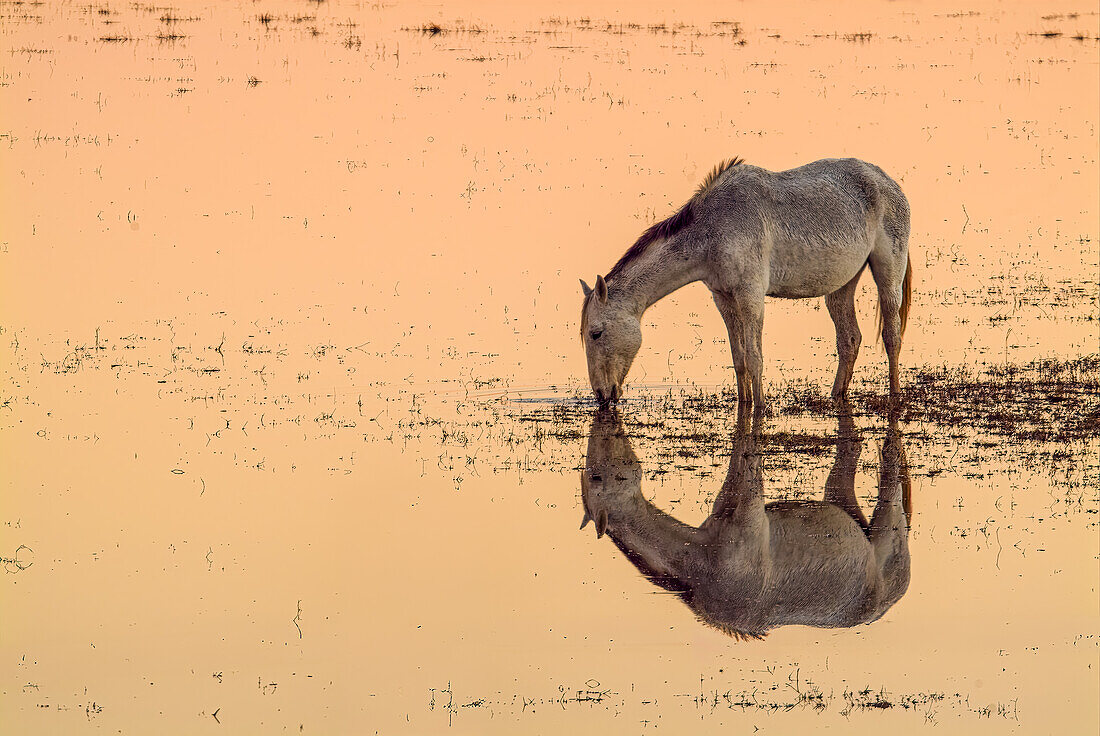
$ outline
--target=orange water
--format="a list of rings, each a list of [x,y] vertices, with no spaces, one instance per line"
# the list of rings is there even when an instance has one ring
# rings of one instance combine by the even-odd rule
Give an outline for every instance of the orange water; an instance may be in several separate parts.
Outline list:
[[[1099,16],[1053,17],[1045,4],[729,4],[396,5],[265,1],[234,4],[0,4],[0,274],[3,608],[0,648],[0,713],[10,733],[145,732],[474,733],[805,731],[1093,732],[1097,723],[1097,444],[1076,447],[1051,467],[995,437],[931,425],[906,427],[917,512],[909,541],[914,566],[909,591],[879,622],[854,629],[780,628],[762,642],[738,642],[700,624],[676,598],[658,594],[608,542],[577,531],[586,421],[548,432],[532,413],[587,390],[578,326],[581,278],[605,272],[646,225],[673,212],[717,160],[733,155],[775,170],[834,155],[873,160],[901,183],[912,205],[915,297],[903,364],[971,366],[1087,355],[1097,350]],[[704,287],[696,284],[652,308],[627,397],[731,382],[724,327]],[[764,353],[769,387],[802,378],[828,388],[835,365],[831,322],[818,301],[768,303]],[[724,473],[725,457],[685,455],[665,474],[661,433],[640,429],[627,409],[649,496],[688,523],[700,523]],[[767,459],[769,495],[819,496],[832,454]],[[871,508],[882,421],[860,419],[869,439],[856,488]],[[856,378],[884,386],[884,354],[866,341]],[[774,419],[770,430],[829,434],[830,422]],[[865,286],[858,307],[868,326],[874,299]],[[880,691],[893,707],[857,707]]]

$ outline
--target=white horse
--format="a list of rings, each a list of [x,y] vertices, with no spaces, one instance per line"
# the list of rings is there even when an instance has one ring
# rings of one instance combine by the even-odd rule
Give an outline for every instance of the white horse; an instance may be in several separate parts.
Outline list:
[[[656,507],[641,494],[642,469],[615,409],[599,411],[592,421],[586,463],[581,479],[584,522],[595,520],[598,537],[606,534],[650,582],[679,596],[700,620],[736,638],[761,638],[773,627],[796,624],[820,627],[849,627],[877,620],[903,596],[910,582],[909,523],[912,512],[907,464],[896,422],[892,420],[881,451],[878,499],[869,525],[855,496],[854,485],[862,441],[849,412],[840,412],[835,463],[825,483],[823,500],[765,502],[760,439],[741,429],[735,437],[728,474],[715,500],[712,514],[698,527],[687,526]]]
[[[823,296],[837,332],[838,368],[831,394],[838,399],[846,394],[861,340],[854,304],[855,289],[865,266],[869,265],[878,289],[882,338],[888,355],[891,395],[900,395],[898,358],[910,304],[912,269],[908,254],[911,211],[901,188],[878,167],[856,159],[826,159],[783,172],[771,172],[735,159],[719,164],[680,211],[647,229],[614,267],[591,288],[582,280],[584,295],[581,324],[591,386],[601,407],[619,399],[623,381],[641,345],[640,321],[645,310],[672,291],[699,280],[708,286],[727,327],[740,400],[763,408],[762,367],[762,332],[765,297],[806,298]]]

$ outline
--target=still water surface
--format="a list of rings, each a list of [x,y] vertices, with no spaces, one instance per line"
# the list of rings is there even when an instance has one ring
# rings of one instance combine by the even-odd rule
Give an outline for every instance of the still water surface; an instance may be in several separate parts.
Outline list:
[[[861,3],[789,11],[769,3],[454,5],[265,1],[250,3],[3,3],[0,7],[0,142],[4,198],[0,218],[3,627],[0,631],[0,707],[11,732],[597,733],[835,730],[846,732],[1093,733],[1098,725],[1098,579],[1097,146],[1100,58],[1095,8],[1054,13],[1046,5]],[[914,305],[902,359],[910,405],[893,419],[882,408],[886,356],[865,338],[849,414],[823,402],[835,368],[832,325],[820,301],[769,301],[763,342],[770,410],[755,434],[738,422],[725,329],[704,287],[695,284],[652,308],[619,416],[598,415],[589,400],[578,328],[581,278],[605,272],[645,226],[672,213],[717,160],[735,155],[776,171],[830,155],[872,160],[902,184],[913,208]],[[687,567],[672,564],[678,550],[653,530],[688,536]],[[875,303],[868,277],[857,303],[868,336]],[[835,599],[806,587],[828,575]],[[577,531],[587,511],[606,534]],[[757,571],[783,572],[763,586]]]

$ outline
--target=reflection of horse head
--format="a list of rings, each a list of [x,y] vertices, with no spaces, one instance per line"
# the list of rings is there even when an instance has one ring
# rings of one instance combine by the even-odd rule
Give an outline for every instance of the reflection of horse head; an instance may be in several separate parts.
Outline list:
[[[635,566],[653,583],[678,595],[701,620],[737,638],[761,638],[773,627],[794,624],[822,627],[848,627],[877,620],[907,591],[910,574],[908,543],[910,485],[904,451],[896,424],[892,422],[880,455],[878,499],[869,525],[854,495],[855,474],[862,442],[849,412],[840,414],[836,459],[827,480],[823,501],[784,501],[765,504],[759,436],[741,428],[736,435],[728,473],[709,516],[697,529],[682,523],[650,504],[641,493],[641,464],[632,449],[618,413],[601,410],[592,421],[586,467],[581,479],[585,521],[595,520],[598,537],[606,533]]]

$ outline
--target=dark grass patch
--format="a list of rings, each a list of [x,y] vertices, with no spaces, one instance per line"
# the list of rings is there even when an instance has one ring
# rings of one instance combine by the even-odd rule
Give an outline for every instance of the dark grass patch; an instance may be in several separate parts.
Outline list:
[[[921,368],[911,372],[903,383],[904,399],[901,416],[904,421],[917,421],[978,428],[991,434],[1020,441],[1075,442],[1100,436],[1100,356],[1093,355],[1067,361],[1043,360],[1022,365],[1000,364],[987,366],[977,371],[964,367]],[[866,393],[856,393],[855,399],[880,414],[886,410],[883,397]]]
[[[174,15],[171,11],[162,14],[159,19],[160,22],[169,25],[187,22],[192,22],[200,20],[202,18],[196,16],[182,17]]]
[[[1023,442],[1079,442],[1100,436],[1100,356],[1093,355],[1069,360],[1044,360],[1023,364],[992,364],[976,370],[963,366],[928,366],[907,370],[903,375],[901,400],[890,399],[875,382],[850,390],[850,409],[857,415],[895,416],[904,423],[929,423],[955,429],[979,429],[993,436]],[[659,433],[666,438],[700,442],[712,437],[724,437],[736,426],[738,409],[736,387],[724,387],[718,390],[675,388],[661,394],[627,395],[620,408],[633,429],[645,433]],[[764,420],[808,416],[832,421],[838,406],[820,385],[801,380],[788,382],[772,390]],[[526,411],[523,422],[548,422],[550,435],[589,421],[595,405],[579,392],[573,400]]]
[[[446,33],[461,34],[480,34],[485,33],[487,29],[475,24],[467,24],[461,21],[446,26],[433,22],[414,27],[403,27],[401,30],[414,33],[419,33],[430,37],[441,35]]]
[[[965,450],[946,463],[913,459],[912,474],[932,477],[947,472],[975,478],[987,477],[990,466],[1011,457],[1022,466],[1045,469],[1059,486],[1075,493],[1085,490],[1096,469],[1088,461],[1090,444],[1100,435],[1100,356],[1088,356],[1070,360],[1044,360],[1021,365],[999,364],[976,369],[958,366],[924,367],[908,370],[903,376],[903,396],[899,403],[882,392],[879,380],[865,382],[852,391],[849,402],[842,408],[827,395],[825,387],[799,379],[772,388],[764,418],[751,429],[760,432],[760,452],[766,456],[770,471],[798,470],[834,453],[838,440],[837,411],[849,411],[856,417],[899,420],[903,437],[939,457],[933,447],[956,446]],[[685,471],[705,477],[721,476],[737,434],[750,428],[738,406],[736,389],[683,388],[668,388],[662,393],[631,390],[619,409],[635,446],[649,448],[645,472],[651,477]],[[568,443],[587,438],[596,405],[580,390],[570,398],[542,404],[525,404],[517,419],[516,441],[523,445],[523,436]],[[881,430],[861,431],[863,442],[875,437]]]

